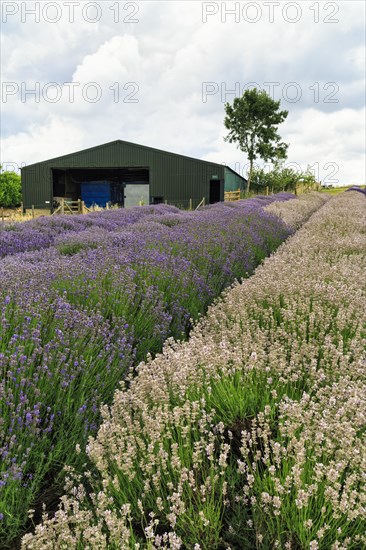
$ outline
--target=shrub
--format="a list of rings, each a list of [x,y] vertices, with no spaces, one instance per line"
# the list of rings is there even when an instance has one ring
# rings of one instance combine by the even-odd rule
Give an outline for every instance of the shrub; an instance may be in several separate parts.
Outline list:
[[[1,171],[0,176],[0,207],[15,207],[21,205],[21,179],[19,175],[12,171]]]

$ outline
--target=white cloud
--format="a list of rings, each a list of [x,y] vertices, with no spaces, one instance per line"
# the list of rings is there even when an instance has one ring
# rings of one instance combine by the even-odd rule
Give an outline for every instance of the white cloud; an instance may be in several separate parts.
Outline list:
[[[319,3],[319,23],[314,22],[315,14],[308,3],[301,3],[302,17],[298,23],[290,23],[284,19],[281,5],[273,24],[268,22],[268,10],[262,2],[262,18],[253,25],[242,19],[237,23],[228,16],[226,24],[222,22],[223,14],[219,12],[202,23],[202,2],[142,2],[138,4],[137,23],[124,23],[132,9],[121,9],[119,23],[113,21],[116,2],[100,2],[103,17],[94,25],[81,17],[82,1],[73,24],[64,17],[57,24],[25,22],[10,18],[3,37],[3,80],[31,88],[38,81],[42,93],[51,81],[60,83],[61,99],[54,103],[41,93],[38,104],[30,94],[22,98],[20,93],[8,97],[2,105],[3,123],[3,158],[20,164],[35,162],[116,139],[122,139],[230,164],[244,169],[245,157],[233,145],[224,142],[224,102],[233,100],[236,82],[241,90],[249,82],[256,82],[265,89],[264,83],[274,82],[275,99],[281,99],[281,107],[289,110],[288,119],[279,130],[285,142],[291,142],[288,161],[323,166],[330,162],[338,163],[340,183],[353,183],[364,176],[364,157],[362,151],[364,128],[364,85],[362,29],[364,5],[359,2],[339,3],[338,23],[325,24],[324,19],[333,15],[324,3]],[[202,85],[213,81],[215,94],[202,98]],[[95,82],[101,93],[100,101],[93,102],[93,88],[90,82]],[[74,101],[70,101],[70,86],[62,86],[66,81],[74,84]],[[297,88],[302,93],[297,102],[290,102]],[[115,95],[119,87],[118,102]]]

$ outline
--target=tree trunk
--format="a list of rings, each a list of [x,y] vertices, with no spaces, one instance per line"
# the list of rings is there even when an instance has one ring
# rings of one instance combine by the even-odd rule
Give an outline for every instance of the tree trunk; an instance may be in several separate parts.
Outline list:
[[[249,193],[250,189],[251,180],[252,176],[253,166],[253,161],[251,158],[250,162],[250,166],[248,178],[247,193]]]

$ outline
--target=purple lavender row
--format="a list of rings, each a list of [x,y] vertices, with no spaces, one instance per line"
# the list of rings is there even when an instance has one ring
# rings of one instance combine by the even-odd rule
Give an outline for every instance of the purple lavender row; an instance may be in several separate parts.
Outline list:
[[[13,254],[50,247],[54,243],[56,236],[85,231],[92,228],[110,231],[119,231],[142,220],[151,216],[159,216],[169,214],[178,214],[182,211],[175,207],[167,205],[155,205],[91,213],[87,215],[74,215],[46,216],[32,221],[15,223],[0,231],[0,258]],[[250,200],[255,202],[264,201],[269,204],[275,200],[285,200],[294,196],[288,193],[281,193],[275,196],[267,197],[258,197]]]
[[[70,232],[81,232],[92,227],[114,231],[135,223],[151,213],[153,209],[155,215],[166,214],[164,213],[175,212],[179,209],[172,206],[162,205],[158,205],[153,207],[148,206],[91,213],[87,215],[71,215],[45,216],[32,221],[15,223],[4,230],[0,232],[0,258],[10,254],[45,248],[52,245],[56,236]]]

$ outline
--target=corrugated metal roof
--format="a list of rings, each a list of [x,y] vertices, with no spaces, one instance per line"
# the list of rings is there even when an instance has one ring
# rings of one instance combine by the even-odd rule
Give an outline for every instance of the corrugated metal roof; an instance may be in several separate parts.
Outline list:
[[[89,153],[118,144],[124,145],[129,147],[140,148],[146,152],[157,153],[165,155],[169,155],[177,159],[177,158],[204,163],[208,165],[215,165],[221,168],[227,168],[245,181],[248,181],[228,166],[226,165],[204,160],[199,159],[180,154],[151,147],[122,140],[115,140],[103,144],[70,153],[28,165],[22,168],[22,170],[33,167],[38,164],[45,163],[51,163],[56,162],[84,153]]]

